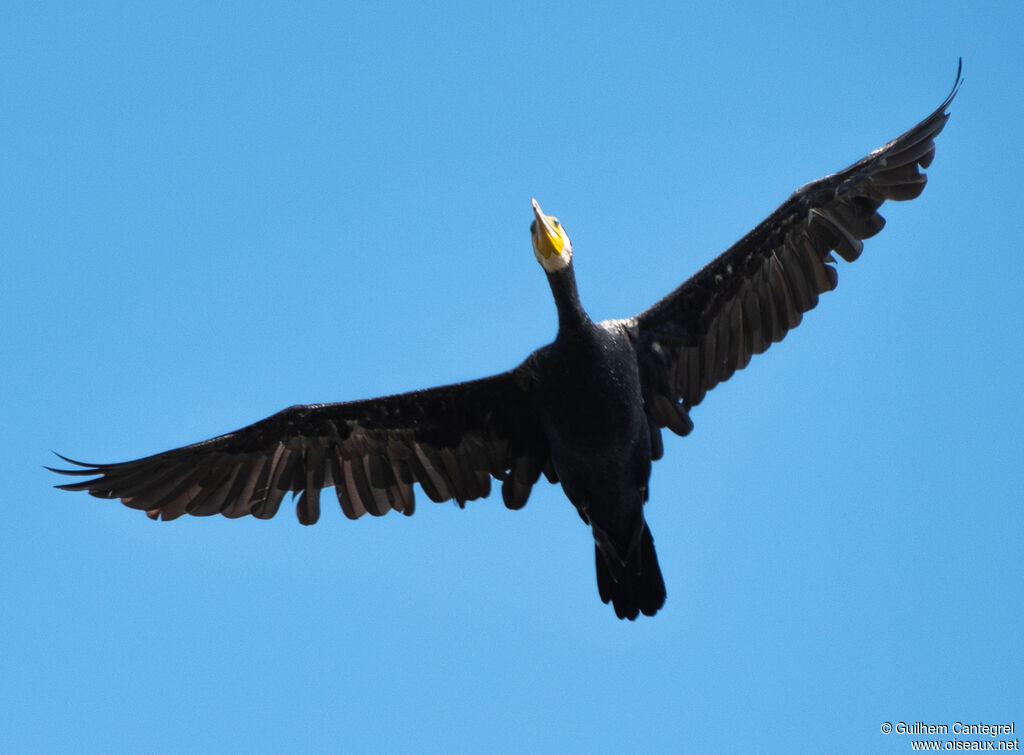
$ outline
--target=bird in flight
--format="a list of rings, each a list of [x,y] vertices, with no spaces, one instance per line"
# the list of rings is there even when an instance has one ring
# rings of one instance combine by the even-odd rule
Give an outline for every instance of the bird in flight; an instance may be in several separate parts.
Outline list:
[[[234,432],[136,460],[105,464],[84,463],[58,455],[74,468],[52,471],[89,478],[56,487],[120,501],[154,519],[171,520],[184,515],[271,518],[291,491],[300,523],[313,525],[320,516],[321,490],[332,486],[343,514],[350,518],[414,510],[414,485],[436,503],[454,499],[458,505],[490,495],[492,478],[500,483],[505,506],[521,509],[541,475],[561,487],[594,537],[598,594],[623,619],[654,615],[664,605],[666,590],[644,513],[652,462],[663,456],[662,428],[684,437],[694,428],[689,413],[708,392],[788,333],[837,281],[833,251],[849,263],[860,257],[864,240],[878,233],[885,223],[878,210],[885,200],[912,200],[922,192],[934,153],[934,140],[949,119],[947,111],[962,82],[959,64],[954,87],[938,108],[917,125],[849,167],[801,187],[759,225],[664,298],[634,317],[593,322],[580,302],[573,270],[573,246],[563,225],[533,200],[532,247],[550,285],[559,321],[556,338],[507,372],[471,381],[366,400],[293,406]]]

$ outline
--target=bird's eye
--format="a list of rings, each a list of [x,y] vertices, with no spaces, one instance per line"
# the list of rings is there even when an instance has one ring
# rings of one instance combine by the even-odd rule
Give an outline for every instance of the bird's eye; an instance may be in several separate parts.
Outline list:
[[[532,221],[530,225],[530,230],[531,234],[535,234],[536,232],[536,221]]]
[[[557,219],[553,218],[552,223],[555,228],[559,228],[560,227],[560,223]]]

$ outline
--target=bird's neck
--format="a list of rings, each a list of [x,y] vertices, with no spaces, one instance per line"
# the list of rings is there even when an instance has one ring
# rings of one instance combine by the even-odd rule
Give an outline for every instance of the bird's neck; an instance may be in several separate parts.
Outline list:
[[[567,267],[555,272],[546,274],[555,300],[558,315],[559,325],[559,334],[566,334],[584,329],[593,324],[583,308],[579,298],[573,267],[571,263]]]

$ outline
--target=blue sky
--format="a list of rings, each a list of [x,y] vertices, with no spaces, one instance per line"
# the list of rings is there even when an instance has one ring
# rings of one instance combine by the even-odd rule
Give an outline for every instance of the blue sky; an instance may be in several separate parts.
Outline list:
[[[841,5],[519,4],[8,4],[0,21],[0,172],[2,449],[8,486],[0,538],[0,751],[399,751],[908,752],[910,737],[879,732],[882,722],[1024,722],[1020,641],[1022,580],[1021,299],[1020,123],[1024,114],[1024,8],[1015,2],[951,5],[867,2]],[[693,412],[694,434],[670,441],[654,470],[648,514],[668,586],[668,602],[657,618],[623,623],[596,596],[591,537],[557,487],[541,484],[520,513],[491,498],[461,510],[420,499],[416,516],[350,521],[328,508],[317,527],[303,528],[288,514],[267,522],[210,518],[155,523],[117,503],[52,490],[50,449],[96,462],[133,458],[229,431],[295,403],[356,399],[481,376],[510,368],[555,334],[554,305],[527,238],[532,195],[572,233],[581,296],[594,318],[631,315],[653,302],[746,232],[801,184],[843,167],[926,116],[949,91],[958,55],[965,59],[965,81],[920,199],[883,208],[889,224],[794,333],[714,392]]]

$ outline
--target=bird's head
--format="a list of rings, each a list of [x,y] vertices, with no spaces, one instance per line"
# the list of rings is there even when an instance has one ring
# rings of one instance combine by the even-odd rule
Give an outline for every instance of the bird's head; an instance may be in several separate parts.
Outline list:
[[[546,272],[553,273],[568,267],[572,258],[572,245],[567,233],[556,217],[544,214],[536,200],[531,199],[535,219],[530,226],[533,246],[537,259]]]

